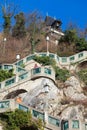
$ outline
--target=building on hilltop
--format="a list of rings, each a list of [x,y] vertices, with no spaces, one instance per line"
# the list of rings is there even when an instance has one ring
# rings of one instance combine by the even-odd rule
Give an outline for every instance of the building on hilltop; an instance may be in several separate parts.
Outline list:
[[[45,31],[47,35],[48,36],[49,36],[50,41],[54,43],[58,43],[58,40],[62,37],[60,36],[64,36],[64,32],[63,34],[61,27],[62,23],[61,21],[56,19],[49,16],[46,16],[45,21]]]
[[[46,16],[45,21],[46,26],[53,28],[56,28],[54,29],[59,30],[62,23],[60,20],[56,20],[56,19],[49,16]]]

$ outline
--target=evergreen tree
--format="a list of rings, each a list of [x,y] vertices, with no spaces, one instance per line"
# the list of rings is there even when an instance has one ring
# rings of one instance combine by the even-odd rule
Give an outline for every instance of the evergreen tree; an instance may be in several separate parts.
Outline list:
[[[24,38],[26,35],[25,20],[24,13],[20,12],[22,13],[17,14],[14,18],[15,18],[16,22],[12,30],[12,36],[18,38],[16,39]]]
[[[11,23],[11,17],[8,15],[4,16],[3,15],[4,20],[3,29],[4,27],[4,32],[5,34],[9,34],[10,33]]]
[[[75,29],[70,29],[72,30],[66,30],[65,33],[64,37],[61,37],[60,42],[67,42],[69,44],[76,43],[78,39],[77,33]]]
[[[4,20],[3,26],[3,30],[6,35],[8,35],[10,33],[11,25],[11,18],[13,14],[9,11],[8,10],[8,6],[7,8],[3,6],[2,7],[2,12],[3,16],[2,16]]]

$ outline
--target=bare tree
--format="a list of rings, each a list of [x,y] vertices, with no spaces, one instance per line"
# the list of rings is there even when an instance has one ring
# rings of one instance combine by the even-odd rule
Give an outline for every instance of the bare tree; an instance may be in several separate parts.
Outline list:
[[[40,35],[43,24],[43,19],[41,15],[36,11],[35,11],[31,13],[27,16],[26,21],[26,25],[27,31],[29,35],[31,45],[32,53],[34,53],[35,49],[35,45],[41,40],[36,36],[39,35]]]

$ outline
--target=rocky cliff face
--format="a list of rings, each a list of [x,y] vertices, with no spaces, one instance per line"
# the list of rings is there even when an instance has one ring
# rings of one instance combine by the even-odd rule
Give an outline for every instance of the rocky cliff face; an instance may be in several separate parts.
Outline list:
[[[83,94],[82,89],[82,85],[79,81],[75,76],[73,76],[69,78],[65,83],[65,89],[64,87],[63,91],[66,97],[72,98],[71,99],[76,101],[81,100],[87,99],[87,97]]]
[[[59,116],[63,119],[69,119],[74,117],[75,115],[76,119],[80,118],[82,119],[84,118],[84,114],[86,114],[87,108],[86,110],[86,105],[85,106],[84,103],[86,104],[87,99],[87,96],[83,94],[83,88],[82,90],[83,85],[79,82],[79,79],[74,76],[72,76],[64,83],[62,88],[58,88],[50,79],[42,78],[35,80],[34,84],[31,85],[33,85],[37,84],[36,89],[33,89],[29,92],[28,91],[25,95],[21,94],[20,96],[21,96],[24,103],[30,106],[38,109],[44,111],[44,110],[48,111],[48,113],[54,116]],[[47,87],[47,88],[44,87],[48,86]],[[31,87],[33,88],[33,86]]]
[[[87,96],[83,94],[83,90],[82,87],[83,89],[83,84],[80,83],[79,79],[74,76],[70,77],[64,84],[64,86],[63,91],[62,89],[64,96],[63,94],[64,98],[61,100],[63,100],[62,103],[64,105],[61,105],[62,110],[63,109],[61,113],[62,118],[68,118],[68,119],[73,117],[75,116],[77,118],[83,118],[84,116],[84,112],[86,111],[86,107],[84,106],[84,102],[86,103],[85,101],[87,100]]]

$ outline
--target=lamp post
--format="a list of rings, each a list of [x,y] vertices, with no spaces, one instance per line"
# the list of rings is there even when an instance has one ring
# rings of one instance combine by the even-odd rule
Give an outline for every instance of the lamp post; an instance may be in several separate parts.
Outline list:
[[[5,38],[2,40],[5,42],[8,40]]]
[[[49,36],[46,37],[47,47],[47,56],[49,53],[49,44],[48,46],[49,42]]]
[[[4,46],[3,50],[3,54],[5,54],[5,46],[7,39],[8,38],[3,38],[3,42]]]
[[[20,59],[20,55],[18,53],[16,56],[17,64],[18,66],[18,60]]]
[[[18,73],[18,60],[20,59],[20,55],[18,53],[16,56],[17,64],[16,62],[17,67],[15,69],[16,77],[16,81],[17,83],[19,79],[18,75],[17,71]]]

